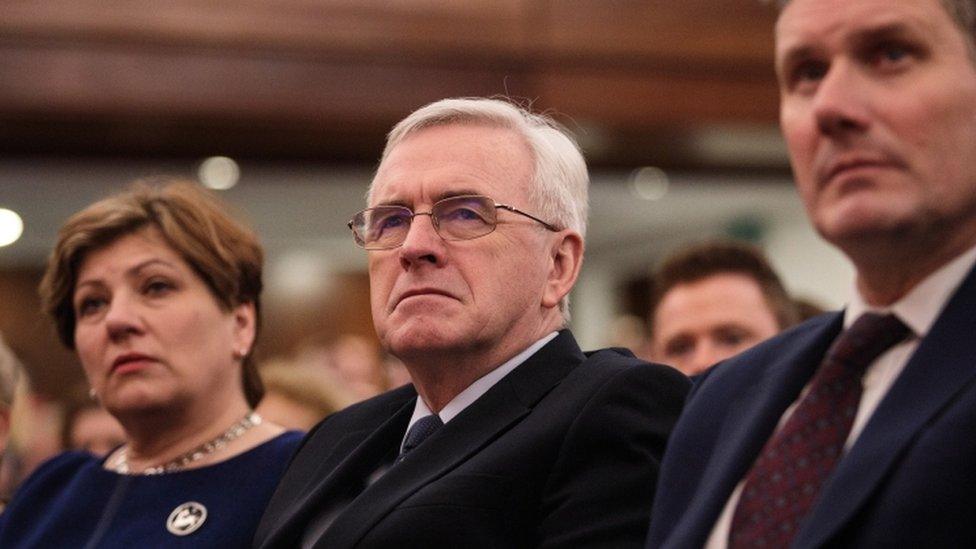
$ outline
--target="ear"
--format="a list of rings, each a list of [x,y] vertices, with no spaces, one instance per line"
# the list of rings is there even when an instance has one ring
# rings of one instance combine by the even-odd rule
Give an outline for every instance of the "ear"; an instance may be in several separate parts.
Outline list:
[[[10,429],[10,409],[0,405],[0,455],[3,455],[3,451],[5,450]]]
[[[250,302],[246,302],[236,306],[232,311],[234,324],[233,323],[234,352],[244,351],[244,355],[249,354],[253,347],[256,334],[256,313],[254,304]]]
[[[584,243],[582,237],[574,231],[567,229],[558,234],[550,249],[550,266],[542,301],[543,307],[550,308],[558,307],[561,300],[570,292],[578,277],[582,262],[584,251]]]

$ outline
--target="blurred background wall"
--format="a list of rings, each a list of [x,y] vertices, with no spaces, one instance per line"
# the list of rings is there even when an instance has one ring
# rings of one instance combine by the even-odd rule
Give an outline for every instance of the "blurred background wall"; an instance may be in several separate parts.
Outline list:
[[[851,267],[811,231],[792,186],[785,149],[777,129],[777,90],[772,67],[772,11],[756,0],[180,0],[162,3],[143,0],[4,0],[0,9],[0,208],[16,212],[24,225],[19,239],[0,248],[0,330],[31,372],[38,392],[59,399],[82,377],[74,356],[58,347],[48,321],[39,312],[35,289],[58,226],[74,211],[139,177],[164,174],[191,177],[215,187],[259,233],[268,252],[265,330],[259,343],[259,358],[289,356],[349,334],[372,338],[364,253],[353,245],[344,222],[364,205],[363,196],[390,126],[415,108],[443,97],[510,95],[551,114],[577,134],[591,167],[591,225],[583,274],[573,296],[574,330],[586,348],[614,342],[614,321],[623,314],[645,316],[649,271],[661,256],[686,243],[723,235],[762,245],[792,291],[830,308],[844,304]]]

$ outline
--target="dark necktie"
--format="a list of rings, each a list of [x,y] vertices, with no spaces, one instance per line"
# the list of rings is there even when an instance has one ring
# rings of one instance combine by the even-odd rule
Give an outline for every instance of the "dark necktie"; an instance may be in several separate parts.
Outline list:
[[[396,463],[402,461],[407,454],[422,443],[426,439],[444,424],[436,414],[430,414],[420,419],[413,424],[408,431],[400,455],[396,458]]]
[[[863,372],[876,358],[907,335],[910,331],[896,316],[865,313],[834,342],[811,381],[809,389],[780,430],[767,442],[746,477],[740,500],[733,515],[729,538],[729,548],[758,547],[786,547],[790,545],[799,527],[842,454],[861,399]]]

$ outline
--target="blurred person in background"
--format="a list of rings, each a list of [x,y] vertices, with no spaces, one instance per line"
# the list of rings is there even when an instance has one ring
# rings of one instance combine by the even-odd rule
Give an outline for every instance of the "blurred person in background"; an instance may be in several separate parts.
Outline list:
[[[387,354],[383,359],[383,367],[386,373],[390,388],[397,388],[413,382],[409,372],[403,362],[393,355]]]
[[[829,310],[815,300],[807,297],[794,297],[794,302],[801,322],[805,321],[825,313]]]
[[[125,443],[125,432],[117,419],[109,413],[82,388],[77,388],[71,395],[65,407],[61,438],[63,449],[68,450],[83,450],[99,456],[103,456]]]
[[[698,375],[716,363],[751,347],[799,321],[799,311],[780,280],[759,249],[750,245],[733,241],[714,241],[683,248],[665,259],[653,275],[652,303],[648,321],[650,332],[650,356],[652,360],[675,366],[688,376]]]
[[[262,420],[253,410],[264,392],[251,358],[259,323],[263,252],[253,234],[230,217],[214,196],[192,183],[171,182],[160,186],[140,185],[92,205],[71,217],[62,228],[40,287],[45,310],[52,316],[63,344],[76,351],[95,396],[125,429],[126,443],[103,459],[84,452],[67,452],[47,462],[23,483],[0,520],[0,547],[190,546],[197,547],[242,547],[248,544],[261,512],[301,435]]]
[[[5,475],[4,471],[13,464],[4,463],[8,460],[7,451],[8,443],[12,422],[12,412],[14,404],[14,399],[21,381],[25,376],[23,367],[12,350],[8,346],[0,333],[0,481]],[[9,498],[7,483],[0,482],[0,511],[4,508]]]
[[[8,346],[0,333],[0,457],[3,454],[11,427],[11,412],[17,387],[20,379],[24,376],[23,367],[12,350]]]
[[[327,416],[360,400],[343,386],[329,371],[323,371],[318,365],[278,359],[262,364],[259,369],[265,388],[265,394],[257,409],[263,418],[291,429],[306,431]]]
[[[327,358],[326,363],[335,378],[341,381],[357,402],[377,395],[389,389],[390,385],[376,345],[370,342],[364,337],[352,334],[343,334],[327,347]]]

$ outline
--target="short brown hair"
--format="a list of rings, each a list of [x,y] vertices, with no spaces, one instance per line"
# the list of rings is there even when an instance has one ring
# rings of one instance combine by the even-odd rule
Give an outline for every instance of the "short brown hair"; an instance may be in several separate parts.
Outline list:
[[[648,320],[652,333],[655,312],[664,296],[677,285],[693,283],[718,274],[739,274],[754,280],[760,289],[768,306],[773,313],[781,329],[794,325],[799,321],[799,315],[795,302],[791,299],[781,281],[760,250],[753,245],[732,241],[712,241],[683,248],[663,261],[654,274],[651,306]]]
[[[72,216],[61,228],[39,288],[44,310],[54,319],[61,342],[70,349],[74,349],[75,316],[72,299],[80,265],[89,252],[108,245],[117,239],[147,227],[157,228],[167,243],[184,259],[205,283],[223,309],[227,310],[244,303],[252,303],[255,309],[255,328],[259,328],[263,251],[254,233],[232,218],[214,195],[193,182],[165,179],[138,181],[128,190],[94,203]],[[250,354],[243,361],[243,390],[249,404],[254,407],[264,394],[261,381]]]

